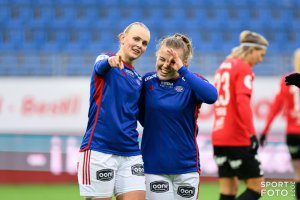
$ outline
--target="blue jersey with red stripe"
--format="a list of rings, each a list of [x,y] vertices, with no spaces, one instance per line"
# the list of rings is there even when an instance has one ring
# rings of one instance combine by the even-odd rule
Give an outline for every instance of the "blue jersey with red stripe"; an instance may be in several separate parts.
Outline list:
[[[211,104],[215,102],[217,98],[217,92],[216,88],[204,79],[189,71],[186,67],[182,67],[178,72],[181,76],[177,79],[166,81],[161,81],[155,72],[146,74],[143,78],[143,87],[140,102],[140,123],[144,126],[141,149],[144,161],[144,169],[145,173],[156,174],[180,174],[200,171],[199,153],[196,138],[198,129],[197,126],[197,120],[199,109],[202,103],[207,103]]]
[[[140,95],[142,84],[142,78],[134,69],[131,65],[124,63],[124,69],[115,68],[109,67],[108,58],[113,55],[102,54],[97,57],[91,78],[90,89],[90,103],[87,128],[79,151],[83,151],[88,149],[105,153],[124,156],[140,155],[141,153],[139,148],[137,126],[138,110],[138,102]]]

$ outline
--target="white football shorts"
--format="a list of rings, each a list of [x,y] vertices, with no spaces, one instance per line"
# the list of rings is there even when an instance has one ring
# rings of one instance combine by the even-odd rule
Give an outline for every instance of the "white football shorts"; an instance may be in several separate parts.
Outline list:
[[[124,193],[141,190],[146,191],[145,184],[144,167],[141,155],[135,156],[120,156],[98,152],[96,151],[88,150],[79,153],[78,168],[78,181],[79,185],[80,195],[89,198],[108,198],[113,196],[113,194],[117,196]]]
[[[198,195],[200,180],[200,174],[197,172],[193,172],[191,173],[182,174],[176,175],[163,175],[149,174],[145,174],[146,182],[146,199],[149,200],[194,200],[198,199]]]

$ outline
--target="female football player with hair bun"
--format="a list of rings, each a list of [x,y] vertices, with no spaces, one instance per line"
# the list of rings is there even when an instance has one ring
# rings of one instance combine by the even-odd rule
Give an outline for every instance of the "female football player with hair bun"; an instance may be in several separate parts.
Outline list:
[[[151,200],[198,199],[198,194],[200,170],[199,154],[196,139],[198,133],[197,122],[200,107],[202,103],[213,104],[217,98],[217,92],[215,87],[206,80],[191,72],[188,68],[190,60],[192,56],[192,49],[191,40],[183,34],[175,34],[164,38],[160,41],[156,56],[156,72],[147,73],[143,78],[143,86],[140,104],[140,121],[144,128],[142,140],[142,153],[143,157],[146,182],[146,197]]]

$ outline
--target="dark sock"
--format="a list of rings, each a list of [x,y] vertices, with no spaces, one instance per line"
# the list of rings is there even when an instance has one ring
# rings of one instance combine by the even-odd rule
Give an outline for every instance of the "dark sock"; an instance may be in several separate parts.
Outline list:
[[[296,192],[295,190],[297,200],[300,200],[300,182],[296,182]]]
[[[220,194],[220,199],[218,200],[235,200],[235,195],[228,195]]]
[[[238,198],[235,199],[238,200],[258,200],[261,196],[261,194],[256,192],[252,190],[247,188]]]

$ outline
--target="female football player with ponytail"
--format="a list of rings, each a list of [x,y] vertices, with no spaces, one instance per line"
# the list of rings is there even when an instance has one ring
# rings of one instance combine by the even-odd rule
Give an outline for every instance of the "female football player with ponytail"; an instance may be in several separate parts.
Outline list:
[[[267,49],[268,41],[261,35],[254,32],[244,31],[240,35],[240,45],[232,50],[232,52],[220,66],[216,71],[214,78],[215,85],[218,91],[218,99],[214,106],[214,112],[215,118],[212,133],[212,143],[214,147],[214,156],[218,169],[220,188],[220,200],[258,200],[261,196],[261,182],[264,180],[260,162],[257,155],[258,142],[256,137],[256,133],[253,122],[253,118],[250,103],[253,87],[254,75],[252,68],[257,64],[262,61]],[[238,197],[236,197],[239,184],[238,179],[245,180],[246,186],[246,190]]]

